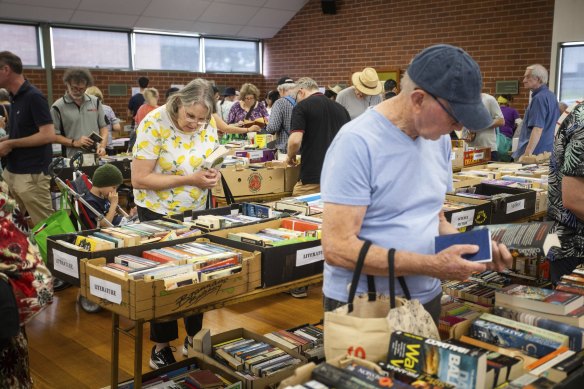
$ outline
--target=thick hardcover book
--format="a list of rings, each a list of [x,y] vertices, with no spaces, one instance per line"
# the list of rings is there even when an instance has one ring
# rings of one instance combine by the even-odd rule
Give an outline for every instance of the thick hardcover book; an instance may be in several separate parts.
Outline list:
[[[413,371],[437,376],[441,380],[462,389],[484,388],[486,381],[487,362],[485,352],[444,342],[399,331],[395,331],[391,336],[388,358],[391,365]]]
[[[477,319],[471,324],[470,331],[470,336],[481,341],[497,345],[501,347],[510,347],[519,349],[526,354],[533,357],[540,358],[552,352],[562,345],[561,343],[552,341],[548,339],[494,323],[485,320]]]
[[[552,222],[531,222],[529,223],[507,224],[491,225],[476,227],[479,229],[490,229],[493,240],[506,245],[511,252],[517,256],[524,256],[528,257],[541,256],[546,256],[550,248],[554,246],[561,246],[556,233],[550,233],[554,223]]]
[[[576,295],[568,293],[535,287],[514,284],[495,292],[495,298],[496,304],[504,304],[509,306],[530,309],[535,311],[561,315],[565,315],[584,305],[584,296]]]
[[[465,259],[476,262],[492,262],[492,248],[490,231],[486,229],[478,229],[466,232],[436,236],[435,239],[435,252],[437,253],[451,246],[459,244],[466,244],[477,245],[480,249],[475,253],[462,255]]]
[[[501,306],[495,306],[493,312],[494,314],[502,317],[531,325],[569,336],[569,343],[568,345],[571,350],[577,351],[584,348],[584,329],[561,322],[556,321],[541,317],[535,312],[532,313],[524,312]]]

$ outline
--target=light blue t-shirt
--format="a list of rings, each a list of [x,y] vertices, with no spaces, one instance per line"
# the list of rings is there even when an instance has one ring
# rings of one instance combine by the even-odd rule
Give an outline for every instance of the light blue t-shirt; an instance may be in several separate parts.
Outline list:
[[[414,141],[374,109],[370,109],[362,115],[347,124],[339,131],[327,152],[321,178],[321,193],[323,202],[367,207],[359,237],[370,240],[379,246],[425,254],[434,254],[434,238],[438,234],[439,222],[438,217],[443,205],[446,191],[452,188],[452,174],[450,158],[451,145],[450,138],[446,135],[435,141],[418,138]],[[325,263],[323,292],[326,297],[346,302],[353,271]],[[406,276],[406,281],[412,297],[426,304],[440,293],[440,283],[438,279],[425,276]],[[375,281],[377,292],[389,294],[388,277],[376,276]],[[367,289],[366,276],[362,274],[357,293],[365,293]],[[404,294],[396,281],[396,291],[398,295]]]

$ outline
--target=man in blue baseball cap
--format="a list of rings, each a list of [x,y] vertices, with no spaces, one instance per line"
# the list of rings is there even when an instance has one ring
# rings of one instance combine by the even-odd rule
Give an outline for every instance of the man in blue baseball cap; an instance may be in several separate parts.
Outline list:
[[[349,285],[358,255],[366,240],[373,242],[364,261],[363,273],[374,276],[377,293],[388,294],[388,255],[395,252],[396,276],[404,276],[412,298],[420,300],[437,323],[440,310],[441,287],[439,279],[464,280],[472,274],[489,268],[501,270],[513,259],[505,246],[493,243],[493,262],[488,264],[467,261],[461,255],[478,251],[477,245],[455,245],[436,254],[434,250],[434,236],[458,232],[441,213],[446,191],[452,189],[451,147],[449,133],[462,127],[477,130],[488,127],[493,120],[481,100],[482,81],[479,66],[463,49],[448,45],[437,45],[425,49],[413,58],[401,82],[401,93],[381,103],[347,124],[338,132],[326,154],[321,179],[321,194],[325,204],[324,209],[322,240],[325,258],[323,293],[325,310],[332,310],[347,302]],[[359,281],[357,293],[367,293],[367,281],[364,274]],[[397,294],[403,294],[402,287],[396,286]]]

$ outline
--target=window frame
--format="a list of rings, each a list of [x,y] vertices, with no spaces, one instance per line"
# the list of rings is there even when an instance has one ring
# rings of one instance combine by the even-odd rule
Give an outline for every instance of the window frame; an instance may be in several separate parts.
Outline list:
[[[258,39],[250,39],[240,38],[242,39],[235,38],[215,36],[203,36],[203,54],[201,57],[202,65],[202,69],[205,74],[233,74],[256,75],[263,75],[263,42]],[[206,41],[209,40],[237,41],[246,42],[250,42],[255,43],[256,47],[256,58],[257,66],[256,71],[251,72],[239,71],[222,71],[208,70],[206,66]]]
[[[572,47],[581,47],[584,51],[584,41],[576,41],[572,42],[564,42],[559,44],[559,48],[558,52],[556,69],[557,69],[556,81],[556,85],[557,95],[558,101],[565,101],[562,97],[562,79],[564,64],[564,49]]]
[[[35,28],[36,50],[38,61],[36,65],[24,64],[23,62],[23,68],[30,69],[42,69],[45,67],[43,55],[42,40],[42,35],[41,31],[40,24],[36,23],[32,23],[23,21],[12,21],[0,20],[0,24],[6,25],[19,26],[27,26]]]
[[[202,50],[203,52],[202,41],[203,37],[199,34],[178,33],[158,31],[144,30],[139,29],[137,30],[133,30],[131,34],[131,41],[132,45],[131,50],[131,60],[132,71],[164,71],[192,73],[203,73],[202,68],[203,64],[201,62]],[[189,38],[195,38],[198,40],[199,50],[199,71],[183,70],[171,70],[167,69],[147,68],[137,68],[135,62],[136,48],[136,35],[138,34],[150,35],[175,36]]]

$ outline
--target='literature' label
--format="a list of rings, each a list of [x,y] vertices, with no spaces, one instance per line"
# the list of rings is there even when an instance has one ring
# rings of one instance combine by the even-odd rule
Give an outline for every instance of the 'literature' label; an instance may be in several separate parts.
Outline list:
[[[451,224],[457,229],[465,227],[472,226],[474,218],[475,208],[470,210],[463,211],[457,212],[452,214],[451,220]]]
[[[322,246],[314,247],[297,251],[296,260],[296,265],[297,267],[325,260],[324,258]]]
[[[90,293],[95,296],[106,300],[116,304],[121,304],[122,300],[122,296],[121,285],[105,280],[92,276],[90,276]]]
[[[525,209],[525,199],[521,199],[507,204],[506,213],[507,214],[508,214]]]
[[[75,278],[79,279],[78,259],[74,256],[60,251],[53,248],[53,256],[54,270],[68,275]]]

